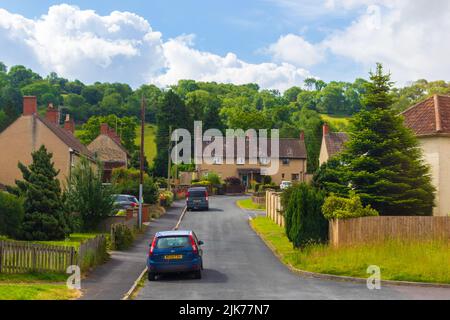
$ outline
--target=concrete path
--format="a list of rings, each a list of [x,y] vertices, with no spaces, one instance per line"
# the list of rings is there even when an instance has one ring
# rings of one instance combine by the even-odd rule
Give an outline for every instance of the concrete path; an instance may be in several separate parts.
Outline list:
[[[189,276],[165,276],[154,282],[147,282],[137,295],[137,299],[254,299],[366,299],[450,299],[450,289],[394,286],[384,286],[379,290],[372,291],[367,289],[366,284],[331,281],[327,280],[303,278],[293,273],[277,259],[248,225],[248,216],[255,213],[240,209],[235,205],[235,201],[243,198],[231,197],[210,197],[210,211],[194,212],[187,212],[179,229],[191,229],[196,232],[200,240],[204,241],[204,270],[202,279],[196,281]]]
[[[184,202],[179,201],[174,203],[173,207],[169,209],[166,214],[159,219],[151,222],[149,227],[146,232],[137,239],[134,244],[129,250],[121,252],[116,251],[111,254],[110,260],[106,263],[96,268],[87,278],[82,280],[81,284],[83,295],[80,300],[120,300],[127,293],[146,266],[146,259],[150,241],[155,233],[162,230],[171,230],[176,224],[184,206]]]

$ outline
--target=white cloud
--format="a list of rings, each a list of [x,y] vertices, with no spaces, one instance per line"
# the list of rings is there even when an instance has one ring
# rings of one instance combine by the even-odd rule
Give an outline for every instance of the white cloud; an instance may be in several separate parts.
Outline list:
[[[376,62],[382,62],[392,73],[393,79],[401,85],[407,82],[422,78],[431,79],[448,79],[450,72],[450,61],[447,56],[450,51],[450,41],[448,41],[448,30],[450,30],[450,2],[446,0],[415,0],[413,5],[409,0],[388,1],[384,0],[327,0],[321,4],[330,10],[342,10],[363,9],[350,25],[339,30],[335,30],[321,42],[314,44],[308,42],[300,36],[290,35],[283,37],[269,47],[274,61],[284,60],[299,65],[309,66],[319,62],[325,62],[322,58],[330,53],[336,56],[342,56],[362,65],[368,70],[374,67]],[[292,2],[289,0],[284,0],[281,2]]]
[[[277,42],[269,46],[269,47],[266,51],[273,56],[274,60],[280,62],[287,62],[299,66],[309,67],[323,61],[324,57],[324,48],[320,45],[313,45],[300,36],[292,34],[288,34],[280,37]]]
[[[255,82],[265,88],[285,89],[292,85],[300,85],[308,72],[287,63],[273,63],[251,64],[238,59],[234,53],[230,53],[223,57],[207,52],[198,51],[193,48],[193,36],[183,36],[164,42],[161,33],[153,30],[147,20],[133,13],[115,11],[103,17],[92,10],[82,10],[75,6],[62,4],[50,7],[48,13],[36,19],[31,19],[0,9],[0,61],[4,61],[7,65],[23,64],[41,73],[56,72],[60,75],[72,79],[76,78],[88,83],[96,81],[125,82],[135,86],[148,82],[166,86],[187,78],[196,80],[240,83]]]
[[[271,88],[283,90],[295,85],[301,85],[305,77],[311,76],[308,71],[296,67],[291,64],[285,63],[278,64],[272,63],[251,64],[238,59],[235,54],[229,53],[224,57],[207,52],[200,51],[193,48],[193,36],[189,35],[171,39],[163,44],[164,52],[167,63],[167,68],[166,72],[155,79],[154,83],[163,86],[175,83],[179,79],[195,79],[201,81],[229,82],[237,84],[253,83],[257,83],[264,88]]]

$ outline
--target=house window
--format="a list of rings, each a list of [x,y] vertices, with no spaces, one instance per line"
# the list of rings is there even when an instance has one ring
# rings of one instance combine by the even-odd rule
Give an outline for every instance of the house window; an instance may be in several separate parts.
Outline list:
[[[267,157],[264,157],[260,158],[260,163],[263,165],[268,165],[269,163],[269,159]]]
[[[285,158],[286,159],[282,159],[282,164],[286,166],[288,166],[290,164],[290,160]]]
[[[214,157],[213,163],[216,165],[218,165],[223,164],[223,160],[222,157]]]
[[[300,175],[298,174],[292,174],[292,181],[299,181],[300,179]]]
[[[238,157],[237,160],[237,164],[240,165],[244,165],[245,163],[245,159],[242,157]]]

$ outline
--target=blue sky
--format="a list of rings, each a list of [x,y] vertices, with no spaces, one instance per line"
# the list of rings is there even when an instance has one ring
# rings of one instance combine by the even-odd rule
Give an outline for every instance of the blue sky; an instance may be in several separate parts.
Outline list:
[[[0,60],[10,64],[25,64],[41,72],[55,71],[64,76],[90,82],[95,80],[128,82],[134,86],[148,81],[163,86],[187,77],[199,80],[241,83],[247,81],[256,82],[265,87],[283,90],[292,85],[300,85],[305,77],[314,76],[328,81],[335,80],[353,81],[356,77],[367,77],[367,72],[378,61],[383,62],[393,74],[394,79],[400,84],[421,78],[444,79],[450,72],[449,62],[441,52],[448,44],[443,45],[439,36],[448,37],[441,29],[448,30],[450,17],[448,0],[435,0],[431,5],[425,0],[414,0],[417,9],[411,7],[407,0],[388,1],[384,0],[267,0],[226,1],[136,0],[56,1],[40,0],[0,1],[0,29],[0,46],[9,48],[0,52]],[[110,14],[118,10],[122,15],[118,19]],[[423,17],[424,8],[434,14]],[[121,31],[109,29],[112,25]],[[131,12],[131,16],[122,13]]]

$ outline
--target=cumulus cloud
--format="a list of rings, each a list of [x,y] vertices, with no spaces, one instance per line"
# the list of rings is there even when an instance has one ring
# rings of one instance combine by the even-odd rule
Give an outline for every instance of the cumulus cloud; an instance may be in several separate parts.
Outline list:
[[[415,0],[413,6],[409,0],[388,1],[384,0],[326,0],[322,5],[330,10],[365,8],[347,27],[333,32],[321,42],[313,44],[308,42],[300,36],[290,35],[283,37],[271,46],[274,61],[284,59],[293,63],[307,65],[308,61],[312,64],[322,61],[324,51],[333,55],[346,57],[362,65],[367,69],[373,67],[376,62],[381,62],[393,73],[393,79],[401,84],[421,78],[434,79],[447,79],[450,72],[450,61],[447,56],[450,51],[450,43],[448,39],[448,30],[450,30],[450,2],[446,0]],[[312,57],[317,57],[317,61],[308,59]]]
[[[180,79],[241,83],[254,82],[265,88],[285,89],[293,85],[299,85],[309,73],[288,63],[273,63],[251,64],[238,59],[234,53],[230,53],[225,56],[219,56],[212,53],[199,51],[193,48],[193,35],[185,35],[164,42],[161,33],[152,29],[148,21],[133,13],[115,11],[103,17],[92,10],[84,10],[72,5],[63,4],[50,7],[48,13],[36,19],[31,19],[0,9],[0,59],[9,65],[24,64],[42,73],[56,72],[62,76],[70,78],[76,78],[89,83],[96,81],[126,82],[134,86],[150,82],[164,86],[174,84]]]
[[[163,86],[174,83],[179,79],[195,79],[201,81],[229,82],[237,84],[256,83],[265,88],[270,88],[284,90],[292,86],[301,84],[305,78],[310,76],[309,71],[293,66],[292,64],[284,63],[277,64],[273,63],[267,63],[255,64],[247,63],[241,60],[233,53],[229,53],[225,56],[221,56],[207,52],[200,51],[193,48],[194,37],[191,35],[174,38],[169,40],[163,44],[164,52],[167,63],[167,68],[166,72],[155,79],[154,83]]]
[[[273,56],[275,61],[282,62],[287,62],[299,66],[309,67],[323,61],[324,57],[324,49],[322,45],[313,45],[300,36],[292,34],[288,34],[280,37],[277,42],[269,46],[266,51]]]

